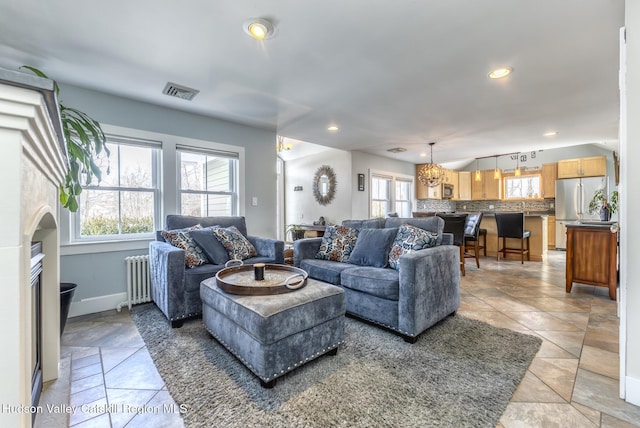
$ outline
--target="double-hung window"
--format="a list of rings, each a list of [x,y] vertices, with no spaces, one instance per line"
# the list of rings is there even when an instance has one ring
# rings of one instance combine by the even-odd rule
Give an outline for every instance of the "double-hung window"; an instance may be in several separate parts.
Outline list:
[[[412,213],[412,182],[411,180],[396,178],[395,183],[395,211],[398,213],[399,217],[411,217]]]
[[[102,172],[102,181],[85,187],[80,195],[78,212],[73,216],[73,233],[75,241],[89,241],[123,239],[150,236],[158,225],[161,201],[160,192],[160,166],[161,142],[111,136],[107,135],[107,146],[111,153],[110,157],[102,156],[96,161]]]
[[[385,217],[390,210],[391,204],[391,190],[392,178],[377,176],[372,176],[371,181],[371,211],[370,218]]]
[[[184,215],[201,216],[233,216],[238,215],[239,209],[238,186],[238,170],[239,158],[238,153],[217,151],[191,147],[177,146],[177,154],[179,173],[179,197],[180,213]]]
[[[411,177],[398,175],[393,173],[377,172],[371,172],[370,218],[385,217],[390,212],[395,211],[401,217],[411,217],[412,207],[413,181]]]

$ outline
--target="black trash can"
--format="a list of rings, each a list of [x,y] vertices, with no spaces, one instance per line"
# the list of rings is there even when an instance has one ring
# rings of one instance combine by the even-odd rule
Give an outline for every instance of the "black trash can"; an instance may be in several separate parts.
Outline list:
[[[71,283],[60,283],[60,336],[63,333],[67,319],[70,307],[77,284]]]

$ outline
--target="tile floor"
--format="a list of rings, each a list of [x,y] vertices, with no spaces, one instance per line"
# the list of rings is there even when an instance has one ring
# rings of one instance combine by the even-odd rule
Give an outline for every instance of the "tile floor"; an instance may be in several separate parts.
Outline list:
[[[640,408],[618,399],[618,323],[616,302],[609,300],[606,288],[575,285],[570,295],[564,292],[564,252],[551,252],[548,260],[543,263],[529,262],[522,265],[517,261],[496,261],[491,258],[481,258],[481,269],[476,268],[473,260],[467,260],[467,274],[462,280],[462,303],[458,314],[484,321],[493,325],[539,336],[544,341],[541,348],[511,400],[498,425],[505,428],[520,427],[625,427],[640,426]],[[36,427],[183,427],[178,411],[155,367],[128,313],[125,309],[122,313],[112,311],[70,319],[62,339],[60,379],[46,385],[40,403],[63,403],[73,406],[88,403],[84,410],[71,415],[64,413],[40,414],[36,420]]]

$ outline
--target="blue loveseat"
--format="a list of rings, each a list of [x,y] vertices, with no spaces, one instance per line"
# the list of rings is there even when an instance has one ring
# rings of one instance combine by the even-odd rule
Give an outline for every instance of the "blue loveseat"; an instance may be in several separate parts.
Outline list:
[[[224,267],[224,263],[230,259],[222,247],[222,255],[216,257],[221,263],[208,263],[192,268],[185,267],[185,251],[166,242],[160,231],[156,231],[156,241],[149,243],[149,256],[151,283],[151,298],[171,323],[172,327],[180,327],[184,319],[197,316],[202,314],[202,302],[200,296],[200,283],[204,280],[213,276]],[[198,224],[203,227],[216,226],[226,227],[235,226],[242,235],[247,238],[256,249],[257,256],[244,260],[245,265],[262,262],[284,264],[284,241],[247,235],[245,218],[241,216],[217,217],[198,217],[178,215],[168,215],[166,219],[166,230],[173,230],[187,228]]]
[[[417,218],[391,218],[384,219],[358,220],[345,220],[341,225],[360,230],[358,241],[371,232],[365,233],[366,229],[381,229],[394,228],[390,235],[403,224],[409,224],[438,234],[436,246],[408,253],[399,257],[398,270],[387,267],[380,263],[375,266],[366,266],[361,256],[357,264],[315,258],[323,238],[306,238],[294,242],[294,265],[306,270],[310,277],[342,287],[346,294],[347,313],[380,325],[400,333],[407,342],[414,343],[419,334],[457,310],[460,303],[460,253],[458,248],[452,244],[452,235],[443,233],[444,222],[440,217]],[[371,240],[371,254],[383,244]],[[349,260],[353,259],[355,250]]]

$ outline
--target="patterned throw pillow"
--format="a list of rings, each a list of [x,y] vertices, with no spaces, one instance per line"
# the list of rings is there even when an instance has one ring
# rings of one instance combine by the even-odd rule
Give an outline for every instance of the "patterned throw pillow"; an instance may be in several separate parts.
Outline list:
[[[357,240],[359,229],[351,228],[344,226],[327,226],[318,252],[316,253],[315,258],[342,262],[347,262],[355,246]]]
[[[235,259],[244,260],[253,257],[257,254],[255,248],[242,234],[234,225],[227,228],[215,227],[211,228],[213,233],[227,251],[230,259]]]
[[[436,245],[438,234],[411,225],[403,224],[399,229],[389,254],[389,266],[396,270],[399,270],[399,260],[402,255],[427,248],[433,247]]]
[[[161,233],[165,240],[172,245],[185,251],[185,263],[187,267],[192,268],[205,264],[209,262],[201,247],[198,246],[190,235],[190,231],[203,228],[199,224],[188,228],[175,230],[163,231]]]

